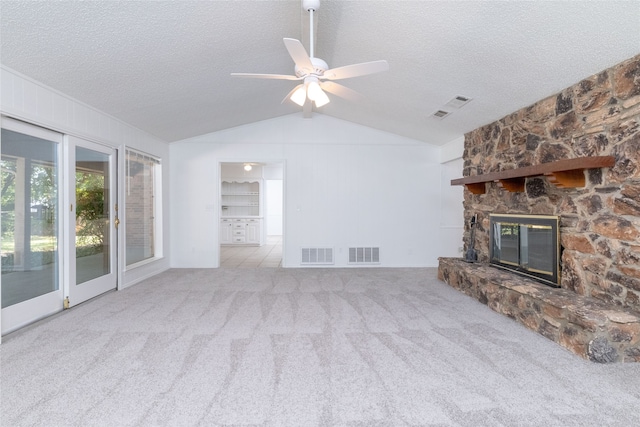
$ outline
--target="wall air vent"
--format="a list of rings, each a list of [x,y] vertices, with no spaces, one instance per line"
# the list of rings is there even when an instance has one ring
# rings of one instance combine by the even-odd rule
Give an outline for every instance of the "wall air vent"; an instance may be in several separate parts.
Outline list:
[[[349,264],[380,264],[380,247],[353,247],[349,249]]]
[[[434,113],[433,113],[432,117],[436,119],[441,120],[451,114],[450,112],[442,110],[439,110]]]
[[[460,108],[465,105],[472,100],[471,98],[463,96],[458,95],[448,102],[446,105],[449,106],[456,108]]]
[[[306,265],[325,265],[334,264],[333,248],[301,248],[301,264]]]

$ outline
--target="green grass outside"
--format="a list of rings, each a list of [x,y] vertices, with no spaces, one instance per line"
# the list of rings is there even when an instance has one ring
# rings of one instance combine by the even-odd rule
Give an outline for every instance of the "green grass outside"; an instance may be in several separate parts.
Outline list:
[[[56,250],[56,239],[52,236],[31,236],[31,252],[48,252]],[[12,234],[7,234],[3,236],[0,246],[0,251],[3,253],[10,253],[14,252],[14,239]],[[91,236],[76,236],[76,247],[80,247],[95,246],[91,242],[96,240]]]

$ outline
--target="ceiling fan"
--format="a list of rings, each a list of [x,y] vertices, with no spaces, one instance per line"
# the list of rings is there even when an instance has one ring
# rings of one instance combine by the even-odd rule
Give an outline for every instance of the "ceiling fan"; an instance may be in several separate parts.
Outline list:
[[[319,9],[320,0],[302,0],[302,7],[310,13],[310,56],[299,40],[288,38],[283,39],[285,46],[295,64],[294,75],[244,73],[231,73],[232,76],[239,77],[303,81],[287,94],[282,103],[289,99],[303,108],[304,117],[311,117],[312,102],[318,108],[330,102],[329,98],[325,92],[353,101],[362,98],[359,93],[335,82],[335,80],[339,80],[387,71],[389,67],[387,61],[383,60],[354,64],[330,69],[324,60],[314,57],[313,24],[313,12]]]

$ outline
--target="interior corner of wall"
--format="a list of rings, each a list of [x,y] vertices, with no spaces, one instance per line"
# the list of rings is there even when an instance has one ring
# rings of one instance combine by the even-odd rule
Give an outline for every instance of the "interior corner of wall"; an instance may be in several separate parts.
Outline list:
[[[458,159],[462,158],[464,151],[464,135],[463,135],[452,140],[440,147],[439,162],[442,164]]]

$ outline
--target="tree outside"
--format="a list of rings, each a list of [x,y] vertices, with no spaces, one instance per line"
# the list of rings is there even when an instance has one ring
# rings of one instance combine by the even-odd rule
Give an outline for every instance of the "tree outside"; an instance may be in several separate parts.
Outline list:
[[[58,199],[56,168],[52,164],[32,162],[30,166],[29,182],[30,186],[29,200],[25,203],[28,207],[25,213],[29,215],[30,229],[24,231],[30,247],[28,258],[24,260],[26,267],[53,263],[57,247],[57,237],[58,219],[56,215]],[[102,252],[108,220],[106,209],[104,184],[105,180],[104,174],[91,171],[76,171],[76,250],[77,256],[85,256]],[[24,169],[19,172],[19,158],[4,155],[0,161],[0,183],[1,193],[0,197],[2,218],[1,225],[1,237],[2,269],[3,273],[13,271],[16,240],[16,227],[23,228],[24,224],[16,224],[16,182],[18,173],[24,173]]]

